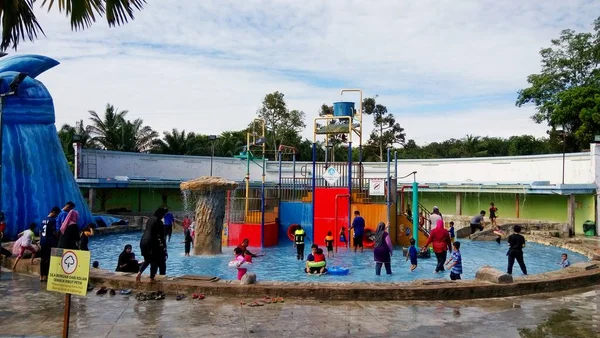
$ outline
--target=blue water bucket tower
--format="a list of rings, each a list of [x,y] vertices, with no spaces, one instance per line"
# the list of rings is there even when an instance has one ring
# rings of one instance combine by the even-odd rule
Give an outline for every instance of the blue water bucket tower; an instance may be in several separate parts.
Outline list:
[[[336,116],[344,116],[351,117],[354,115],[354,111],[355,103],[353,102],[334,102],[333,105],[334,111],[333,115]]]

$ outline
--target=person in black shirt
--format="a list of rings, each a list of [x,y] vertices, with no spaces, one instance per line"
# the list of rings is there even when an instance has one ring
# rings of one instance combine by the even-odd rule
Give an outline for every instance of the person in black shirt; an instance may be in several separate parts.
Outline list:
[[[306,234],[306,232],[302,229],[301,225],[297,225],[296,229],[294,233],[294,245],[296,246],[297,250],[297,259],[299,260],[303,260],[304,258],[304,248],[305,244],[304,242]]]
[[[193,239],[191,235],[191,231],[189,228],[185,228],[187,229],[184,229],[184,242],[183,240],[184,246],[184,252],[186,257],[189,257],[190,255],[191,246],[193,241]]]
[[[132,251],[132,247],[130,244],[126,244],[123,251],[119,256],[116,271],[120,272],[137,273],[139,272],[139,264],[136,259],[135,255]]]
[[[524,275],[527,275],[527,271],[526,266],[523,259],[523,249],[525,245],[525,238],[520,234],[521,230],[521,226],[515,225],[513,229],[515,233],[509,236],[508,239],[509,249],[507,254],[508,258],[508,266],[507,273],[511,275],[515,259],[517,261]]]
[[[158,208],[155,212],[153,217],[150,217],[146,223],[145,228],[140,243],[141,254],[144,258],[144,261],[136,277],[136,282],[141,282],[141,275],[150,264],[150,279],[153,280],[158,269],[160,275],[166,275],[166,270],[167,248],[165,240],[164,225],[161,220],[169,210],[166,208]]]
[[[41,227],[39,231],[41,248],[40,253],[41,257],[40,264],[40,281],[47,281],[49,269],[51,253],[51,248],[56,247],[58,240],[58,236],[56,232],[56,218],[61,211],[59,207],[54,206],[47,217],[42,220]]]
[[[88,248],[89,242],[89,236],[93,236],[94,232],[93,230],[94,224],[91,223],[86,226],[83,230],[80,235],[79,250],[88,251],[89,251],[89,246]]]

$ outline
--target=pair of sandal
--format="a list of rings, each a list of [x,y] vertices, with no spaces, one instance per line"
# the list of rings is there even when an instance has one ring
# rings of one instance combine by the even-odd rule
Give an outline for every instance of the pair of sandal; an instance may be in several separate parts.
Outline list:
[[[96,295],[103,295],[107,293],[108,293],[112,296],[116,295],[116,293],[114,289],[110,289],[110,293],[109,291],[106,287],[102,286],[98,291],[97,289]]]
[[[192,299],[197,299],[201,300],[205,299],[205,295],[204,294],[200,294],[194,293],[192,295]]]

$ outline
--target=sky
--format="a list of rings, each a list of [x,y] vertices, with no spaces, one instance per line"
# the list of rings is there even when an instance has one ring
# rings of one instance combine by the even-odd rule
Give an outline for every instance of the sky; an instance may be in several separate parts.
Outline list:
[[[266,93],[283,91],[289,108],[305,111],[309,127],[322,105],[340,101],[359,101],[358,93],[339,94],[342,88],[362,88],[365,97],[378,95],[377,102],[386,106],[405,130],[407,138],[422,144],[473,135],[503,137],[525,134],[544,136],[547,128],[530,120],[534,107],[515,107],[518,89],[527,87],[526,76],[540,71],[540,51],[565,28],[588,32],[600,11],[600,2],[592,0],[532,0],[528,1],[440,0],[355,1],[351,0],[259,1],[209,1],[149,0],[144,9],[127,25],[110,28],[103,19],[84,31],[71,32],[69,20],[55,8],[48,14],[45,9],[35,9],[46,35],[33,43],[23,42],[16,53],[46,55],[62,63],[38,77],[49,89],[54,98],[57,127],[80,120],[88,121],[90,109],[102,113],[107,103],[129,111],[129,118],[139,118],[159,132],[175,128],[205,134],[218,134],[226,130],[243,129],[254,118]],[[363,143],[373,124],[365,116]],[[311,127],[303,131],[303,136],[312,138]]]

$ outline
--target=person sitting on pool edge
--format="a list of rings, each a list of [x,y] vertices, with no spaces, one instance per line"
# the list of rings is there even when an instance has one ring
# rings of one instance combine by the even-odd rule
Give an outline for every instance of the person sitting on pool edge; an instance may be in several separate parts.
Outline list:
[[[119,272],[138,273],[140,265],[137,260],[134,253],[132,251],[132,245],[126,244],[122,252],[118,258],[118,263],[117,267],[115,271]]]

